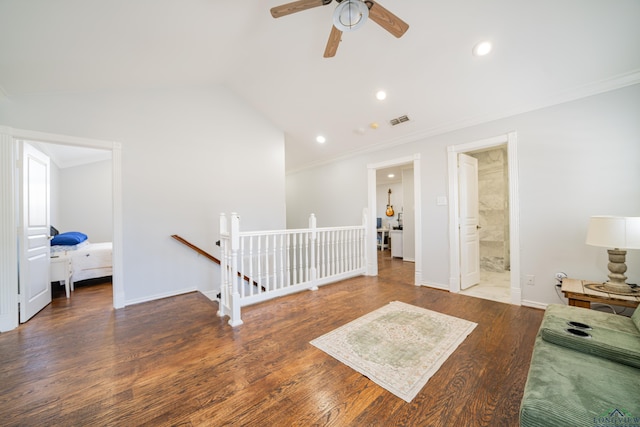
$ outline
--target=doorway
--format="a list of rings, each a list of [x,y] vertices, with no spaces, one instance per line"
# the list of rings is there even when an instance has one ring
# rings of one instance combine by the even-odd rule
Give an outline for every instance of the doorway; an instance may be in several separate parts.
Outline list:
[[[517,177],[516,134],[514,132],[493,138],[455,146],[448,147],[449,172],[450,222],[450,291],[521,305],[521,290],[519,276],[519,246]],[[460,153],[465,153],[478,159],[480,164],[478,186],[482,208],[479,213],[481,227],[485,227],[480,234],[478,256],[478,264],[480,268],[480,284],[461,292],[460,280],[461,270],[459,203],[461,181],[458,178],[458,158]]]
[[[411,181],[407,183],[408,193],[405,191],[405,197],[412,207],[407,206],[402,214],[401,219],[405,224],[409,221],[413,223],[413,231],[405,234],[404,239],[404,245],[413,245],[413,254],[409,251],[407,252],[414,258],[414,285],[422,285],[422,237],[421,192],[421,180],[420,155],[416,154],[412,156],[395,159],[384,162],[368,165],[368,239],[367,246],[368,256],[367,275],[377,275],[378,270],[377,253],[378,248],[377,239],[378,234],[377,230],[378,206],[383,202],[378,200],[378,171],[393,168],[412,170],[412,173],[406,173],[407,179]],[[396,215],[391,222],[394,226],[398,226],[398,219]],[[384,203],[388,203],[385,198]]]
[[[2,182],[0,186],[0,197],[2,201],[0,211],[0,251],[3,255],[0,260],[0,331],[7,331],[18,327],[18,299],[17,248],[16,196],[17,186],[15,174],[15,161],[18,140],[26,140],[64,145],[75,147],[86,147],[112,151],[113,225],[113,308],[124,308],[124,295],[122,245],[122,160],[121,143],[17,129],[0,126],[0,166]]]
[[[510,278],[509,214],[508,169],[507,149],[506,145],[477,150],[465,154],[477,160],[476,186],[477,190],[479,229],[478,243],[479,255],[479,275],[478,282],[466,289],[462,286],[461,294],[507,303],[511,303]],[[462,186],[466,183],[461,180],[458,185]],[[465,190],[460,188],[461,194]]]
[[[55,232],[80,232],[88,236],[87,240],[93,248],[108,247],[108,242],[113,242],[113,229],[112,150],[107,150],[47,143],[30,142],[51,159],[50,224],[55,228]],[[109,276],[97,277],[107,272],[93,265],[86,265],[84,271],[74,271],[74,286],[92,284],[100,281],[111,280]],[[68,257],[76,260],[93,258],[103,252],[95,252],[89,257],[89,250],[84,254],[86,258],[79,256],[80,252],[62,252],[62,248],[52,246],[52,256],[57,259]],[[58,292],[65,287],[53,286],[53,297],[67,298],[64,292]]]

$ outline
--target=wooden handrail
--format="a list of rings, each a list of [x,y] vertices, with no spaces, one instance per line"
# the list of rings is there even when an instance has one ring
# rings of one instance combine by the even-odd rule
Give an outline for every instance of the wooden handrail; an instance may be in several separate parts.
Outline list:
[[[205,257],[215,263],[219,265],[221,264],[219,259],[193,244],[189,242],[180,236],[178,235],[171,235],[172,238],[176,240],[195,251],[199,254]],[[241,272],[238,272],[238,277],[242,277],[246,281],[249,283],[253,283],[254,286],[258,286],[258,283],[256,281],[252,281],[248,276],[243,276]],[[262,288],[263,290],[267,290],[263,287]]]
[[[202,249],[194,245],[183,238],[177,235],[171,235],[171,237],[185,245],[195,251],[199,254],[206,257],[206,258],[219,265],[221,264],[220,260],[215,257]]]

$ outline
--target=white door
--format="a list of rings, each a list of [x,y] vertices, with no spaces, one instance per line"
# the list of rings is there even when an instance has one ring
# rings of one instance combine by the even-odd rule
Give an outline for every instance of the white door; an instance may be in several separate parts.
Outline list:
[[[20,164],[20,194],[21,200],[19,205],[21,210],[20,220],[19,245],[19,283],[20,323],[25,322],[51,302],[51,291],[49,267],[50,257],[50,246],[49,242],[50,226],[49,208],[50,194],[49,168],[50,164],[48,157],[27,143],[22,142],[22,152]]]
[[[476,158],[460,153],[458,159],[459,187],[459,203],[460,209],[459,214],[460,236],[460,257],[461,289],[465,289],[480,282],[479,226],[478,176],[478,163]]]

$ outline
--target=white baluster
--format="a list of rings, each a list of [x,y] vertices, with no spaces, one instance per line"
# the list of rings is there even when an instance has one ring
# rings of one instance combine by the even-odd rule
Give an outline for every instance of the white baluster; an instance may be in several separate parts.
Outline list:
[[[293,239],[293,245],[292,252],[293,264],[292,269],[293,267],[293,284],[298,284],[299,282],[298,274],[297,251],[297,243],[298,245],[297,233],[293,233],[292,235]]]
[[[251,289],[251,296],[254,292],[254,282],[258,282],[254,278],[254,262],[255,256],[253,248],[254,240],[254,236],[249,236],[248,239],[249,243],[248,258],[249,262],[248,271],[248,279],[249,285]],[[260,293],[261,288],[257,285],[256,293]]]
[[[351,229],[346,231],[346,237],[347,241],[346,252],[347,257],[346,258],[346,270],[351,271],[353,267],[353,258],[352,260],[353,252],[353,242],[354,244],[352,237],[353,229],[352,231]]]
[[[343,230],[338,230],[336,231],[337,237],[337,245],[336,249],[337,253],[337,264],[336,269],[337,267],[336,273],[339,274],[343,272],[343,257],[344,259],[343,250]]]
[[[284,267],[284,234],[280,234],[279,239],[280,240],[278,244],[278,252],[280,256],[280,274],[278,275],[280,279],[280,282],[279,289],[281,289],[285,287]]]
[[[317,281],[316,254],[315,252],[317,235],[317,223],[315,215],[312,213],[309,219],[309,229],[311,230],[309,234],[310,240],[310,248],[309,252],[310,258],[307,262],[310,267],[310,274],[311,290],[318,290]]]
[[[271,285],[270,286],[269,255],[270,250],[269,241],[269,236],[265,234],[265,246],[264,255],[265,277],[265,283],[264,285],[266,290],[271,290],[273,289]]]
[[[264,288],[264,284],[262,274],[262,267],[261,258],[262,244],[260,236],[254,236],[254,253],[253,262],[255,265],[255,277],[254,281]]]
[[[239,281],[239,292],[241,297],[245,297],[246,291],[246,287],[244,283],[243,277],[243,273],[245,270],[245,255],[244,248],[245,238],[241,236],[239,238],[240,245],[239,248],[239,271],[241,279]]]
[[[328,233],[325,229],[322,234],[322,277],[327,277],[328,275],[328,271],[327,267],[328,263],[327,248],[327,238]]]

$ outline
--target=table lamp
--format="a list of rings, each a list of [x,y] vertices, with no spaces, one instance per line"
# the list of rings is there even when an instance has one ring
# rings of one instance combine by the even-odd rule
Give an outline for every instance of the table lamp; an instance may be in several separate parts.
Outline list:
[[[607,247],[609,258],[608,268],[609,270],[608,281],[604,283],[604,289],[609,292],[625,294],[633,291],[627,283],[625,274],[627,267],[625,263],[626,253],[626,249],[640,249],[640,217],[593,216],[590,219],[587,233],[586,244],[594,246]]]

